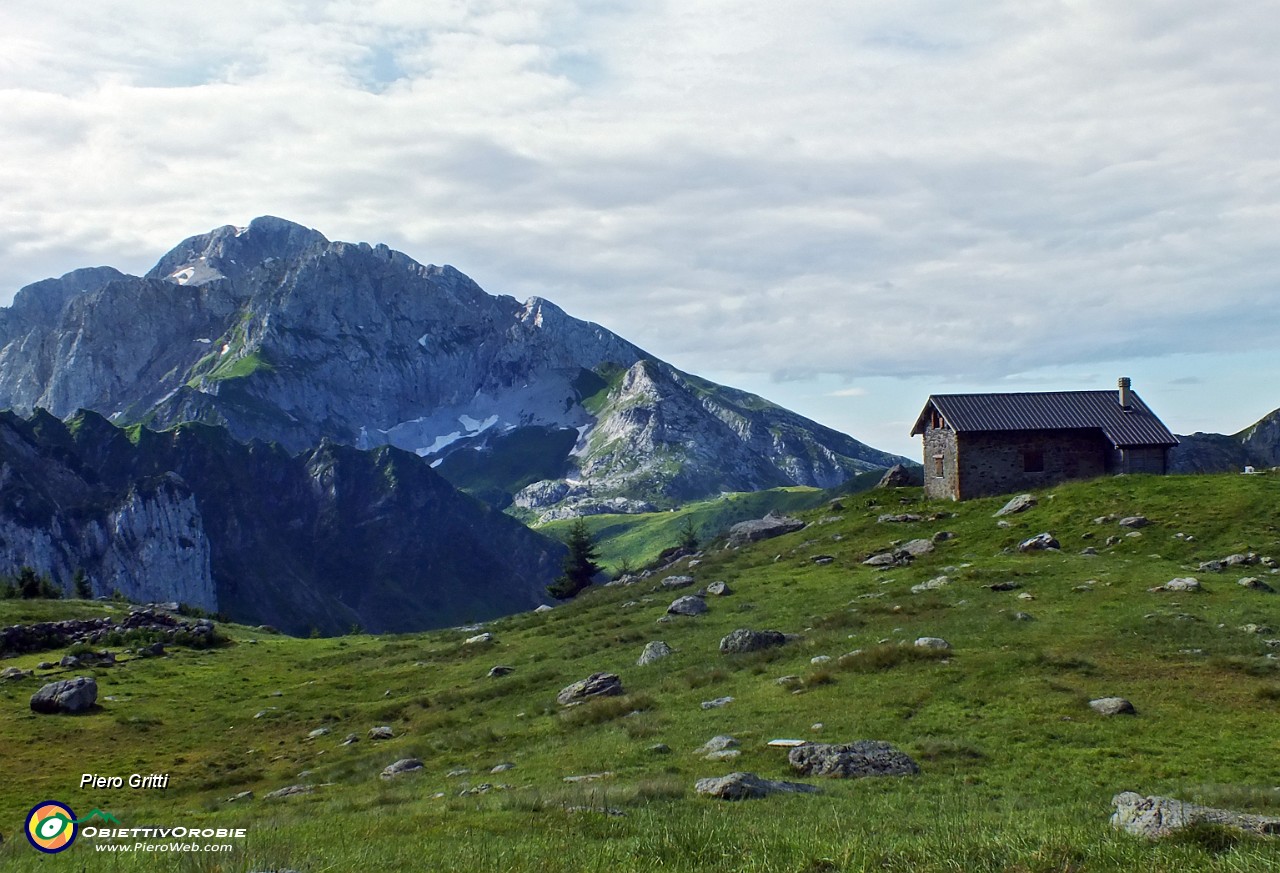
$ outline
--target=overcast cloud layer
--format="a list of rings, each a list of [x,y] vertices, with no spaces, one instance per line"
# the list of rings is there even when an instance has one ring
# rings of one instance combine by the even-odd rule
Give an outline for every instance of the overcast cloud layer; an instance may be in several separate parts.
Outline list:
[[[828,403],[858,404],[889,376],[947,391],[946,379],[996,387],[1015,373],[1275,345],[1280,243],[1280,17],[1269,2],[922,2],[559,2],[555,0],[172,3],[168,0],[5,0],[0,18],[0,302],[27,282],[99,262],[140,273],[183,237],[266,213],[287,217],[339,239],[385,242],[424,262],[453,263],[493,293],[546,296],[576,315],[600,322],[681,367],[761,391],[769,378],[825,386]],[[1252,419],[1280,404],[1256,389]],[[864,439],[866,428],[827,418]]]

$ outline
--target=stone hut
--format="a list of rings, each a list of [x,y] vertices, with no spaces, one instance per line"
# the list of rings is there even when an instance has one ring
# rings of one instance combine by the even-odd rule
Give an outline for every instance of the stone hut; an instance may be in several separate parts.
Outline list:
[[[1120,378],[1117,391],[1080,391],[992,394],[931,395],[910,433],[923,435],[925,496],[958,500],[1044,487],[1063,481],[1123,473],[1167,474],[1169,451],[1179,441],[1131,389],[1131,379]]]

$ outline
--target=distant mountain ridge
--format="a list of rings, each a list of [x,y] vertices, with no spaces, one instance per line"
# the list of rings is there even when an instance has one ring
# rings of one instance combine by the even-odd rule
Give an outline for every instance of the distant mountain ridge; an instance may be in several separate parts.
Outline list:
[[[564,548],[479,501],[458,492],[418,457],[390,447],[365,452],[329,442],[296,455],[260,442],[241,444],[222,429],[188,423],[160,433],[138,426],[121,430],[96,413],[83,411],[64,422],[43,411],[28,419],[0,411],[0,573],[28,564],[69,591],[75,570],[84,570],[96,596],[120,592],[134,601],[181,601],[250,624],[268,623],[291,633],[344,633],[356,625],[368,631],[405,631],[455,625],[529,609],[547,601],[545,587],[557,575]]]
[[[1277,409],[1235,435],[1204,433],[1179,435],[1180,445],[1174,448],[1171,454],[1171,467],[1174,472],[1187,473],[1238,472],[1248,465],[1260,469],[1280,466],[1280,409]]]
[[[330,242],[320,232],[266,216],[243,228],[223,227],[181,242],[140,279],[108,268],[85,269],[26,287],[0,315],[0,405],[27,413],[42,407],[62,418],[81,408],[96,410],[118,422],[164,427],[191,420],[225,427],[238,439],[274,440],[294,452],[314,448],[323,438],[365,449],[389,443],[438,463],[443,476],[501,506],[513,500],[533,516],[653,509],[729,491],[746,491],[793,484],[833,487],[854,474],[904,461],[751,395],[686,374],[599,326],[573,318],[546,300],[491,296],[453,267],[424,266],[387,246]]]

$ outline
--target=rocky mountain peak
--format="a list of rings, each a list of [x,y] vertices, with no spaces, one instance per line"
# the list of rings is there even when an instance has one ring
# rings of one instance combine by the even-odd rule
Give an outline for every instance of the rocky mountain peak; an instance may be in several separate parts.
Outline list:
[[[316,252],[329,245],[329,241],[317,231],[271,215],[253,219],[246,227],[223,226],[206,233],[188,238],[169,252],[146,274],[147,278],[164,279],[183,285],[202,284],[221,278],[242,279],[271,260],[293,261],[308,253]]]

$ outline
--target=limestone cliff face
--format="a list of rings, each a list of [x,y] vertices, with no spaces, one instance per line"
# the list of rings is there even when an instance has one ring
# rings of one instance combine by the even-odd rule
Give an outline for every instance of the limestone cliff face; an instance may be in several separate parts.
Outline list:
[[[236,438],[275,441],[295,452],[313,448],[324,439],[365,448],[390,444],[442,464],[439,472],[464,487],[486,491],[497,504],[536,481],[564,484],[564,509],[588,511],[606,501],[667,505],[728,490],[750,490],[785,484],[835,485],[854,473],[902,461],[755,397],[684,374],[603,328],[571,317],[546,300],[490,296],[453,267],[425,266],[384,246],[330,242],[317,232],[277,218],[258,218],[245,228],[224,227],[182,242],[142,278],[125,276],[107,268],[84,270],[22,289],[10,310],[0,310],[0,405],[28,413],[40,406],[63,418],[81,408],[96,410],[118,423],[143,422],[158,428],[192,420],[226,427]],[[482,473],[463,450],[477,450],[498,461]],[[499,482],[491,470],[510,468]]]
[[[75,571],[83,570],[97,595],[118,591],[137,601],[176,601],[224,612],[240,622],[272,624],[287,631],[341,633],[356,625],[372,631],[409,631],[486,619],[546,603],[545,587],[558,573],[563,547],[536,534],[514,520],[456,491],[417,456],[386,447],[367,452],[329,442],[293,457],[277,446],[238,443],[221,430],[190,423],[160,434],[137,426],[125,432],[94,413],[82,412],[65,423],[42,411],[28,419],[0,412],[0,574],[31,566],[69,592]]]

